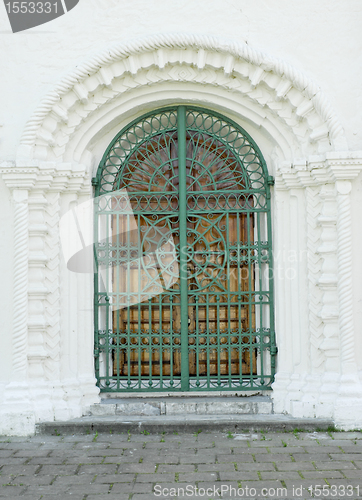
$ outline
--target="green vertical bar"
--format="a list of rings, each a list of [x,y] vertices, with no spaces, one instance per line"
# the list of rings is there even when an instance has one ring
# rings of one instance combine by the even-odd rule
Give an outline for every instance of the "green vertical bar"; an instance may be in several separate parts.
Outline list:
[[[110,255],[109,250],[106,250],[106,270],[107,268],[105,289],[106,295],[105,299],[106,303],[106,385],[109,386],[110,384],[110,376],[111,378],[110,371],[111,366],[110,363],[110,358],[112,350],[110,343],[110,334],[109,336],[110,320],[109,314],[110,310],[109,297],[110,290],[109,277],[110,263],[109,259]],[[106,241],[109,245],[110,238],[109,229],[110,220],[109,222],[109,213],[107,210],[106,217],[107,222],[106,227]]]
[[[93,246],[94,258],[94,316],[95,338],[94,345],[95,367],[95,374],[97,381],[98,387],[100,384],[100,367],[99,358],[100,354],[99,333],[99,287],[98,264],[98,256],[97,247],[99,239],[98,235],[99,213],[98,215],[99,207],[98,202],[99,189],[96,184],[94,203],[94,242]]]
[[[188,338],[188,294],[187,271],[187,219],[186,188],[186,110],[184,106],[179,106],[177,114],[178,150],[179,172],[179,220],[180,242],[180,280],[181,324],[181,390],[186,392],[189,388],[189,371]]]
[[[268,290],[269,294],[270,327],[270,342],[271,346],[270,350],[271,360],[271,381],[274,381],[276,365],[276,356],[278,351],[276,346],[275,331],[274,304],[274,283],[273,276],[274,278],[273,263],[273,255],[271,218],[271,214],[270,185],[274,184],[273,178],[268,176],[267,195],[267,216],[268,246],[268,250],[269,282],[269,286]]]

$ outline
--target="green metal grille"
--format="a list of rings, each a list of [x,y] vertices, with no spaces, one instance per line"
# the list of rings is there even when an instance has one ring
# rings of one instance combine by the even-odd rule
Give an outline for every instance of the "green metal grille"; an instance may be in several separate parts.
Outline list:
[[[95,363],[97,381],[101,391],[165,391],[254,390],[269,389],[274,379],[276,354],[273,309],[273,289],[271,263],[270,179],[262,154],[249,135],[235,123],[215,113],[199,108],[179,106],[175,108],[159,110],[136,120],[114,138],[101,161],[95,182]]]

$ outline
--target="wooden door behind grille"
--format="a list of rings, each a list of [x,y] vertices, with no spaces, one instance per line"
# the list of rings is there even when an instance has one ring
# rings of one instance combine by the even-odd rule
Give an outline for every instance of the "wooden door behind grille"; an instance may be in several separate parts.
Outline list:
[[[188,269],[189,377],[214,377],[256,373],[256,350],[252,348],[253,339],[249,333],[255,329],[255,306],[253,298],[255,272],[251,257],[254,238],[254,213],[244,210],[235,200],[234,209],[217,198],[217,188],[210,189],[210,176],[214,176],[221,190],[232,183],[234,158],[228,153],[220,152],[220,144],[210,146],[208,136],[204,141],[189,135],[187,139],[188,158],[187,171],[187,223]],[[174,134],[151,140],[129,160],[131,174],[133,162],[138,167],[133,179],[130,174],[124,186],[129,193],[134,214],[114,214],[112,220],[113,245],[118,253],[135,250],[135,262],[121,264],[114,268],[112,278],[114,295],[126,281],[130,296],[135,297],[127,306],[113,310],[114,343],[118,345],[113,356],[113,374],[118,376],[153,377],[179,376],[181,372],[181,333],[180,310],[181,302],[179,278],[174,278],[170,287],[167,259],[150,258],[162,243],[171,237],[176,255],[179,251],[178,176],[177,139]],[[137,302],[137,294],[143,274],[147,275],[148,285],[143,289],[141,302]],[[147,198],[140,190],[140,185],[147,193]],[[252,207],[251,195],[248,201]],[[155,289],[152,297],[152,285]],[[154,196],[154,203],[149,201]]]

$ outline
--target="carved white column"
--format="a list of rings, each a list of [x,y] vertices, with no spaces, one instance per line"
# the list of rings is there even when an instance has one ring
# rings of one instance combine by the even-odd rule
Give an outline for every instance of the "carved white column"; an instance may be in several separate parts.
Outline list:
[[[317,254],[322,258],[321,271],[318,281],[319,288],[322,293],[321,304],[321,308],[319,312],[319,316],[322,322],[322,336],[320,344],[317,346],[323,358],[325,372],[339,372],[339,361],[338,357],[339,353],[338,324],[338,304],[337,283],[338,279],[337,272],[337,213],[335,188],[334,184],[324,184],[320,191],[320,196],[322,201],[321,212],[316,215],[316,222],[321,229],[320,240],[317,250]]]
[[[19,381],[25,381],[27,377],[28,323],[28,257],[29,253],[28,240],[28,228],[29,224],[28,217],[28,191],[24,189],[16,189],[12,192],[15,204],[14,217],[14,289],[13,294],[14,298],[13,349],[13,362],[14,378]]]
[[[320,243],[321,231],[318,222],[318,217],[321,211],[321,201],[319,196],[320,186],[306,186],[306,205],[307,227],[307,261],[308,283],[309,326],[310,342],[311,364],[313,371],[319,371],[323,364],[324,358],[320,348],[323,337],[323,327],[322,320],[320,316],[322,294],[318,284],[321,271],[322,260],[318,251],[318,247]]]
[[[45,310],[44,301],[48,294],[48,290],[44,282],[44,269],[48,260],[47,256],[44,251],[44,241],[47,230],[44,220],[43,214],[44,208],[47,202],[41,190],[38,192],[32,192],[29,198],[29,243],[30,247],[29,258],[29,316],[28,320],[29,336],[29,350],[28,354],[29,366],[29,377],[32,379],[38,379],[36,383],[32,382],[32,386],[39,385],[40,381],[44,381],[44,361],[47,355],[44,345],[44,336],[46,329]]]
[[[344,157],[333,157],[329,160],[330,168],[336,180],[336,191],[338,212],[337,217],[338,247],[338,290],[339,312],[339,332],[341,372],[338,396],[335,405],[334,417],[337,425],[344,429],[360,428],[362,423],[362,386],[358,374],[355,351],[356,347],[353,317],[353,299],[352,236],[352,215],[351,202],[352,180],[357,177],[362,167],[361,155],[358,159],[352,155]]]
[[[60,305],[61,296],[60,289],[60,278],[59,263],[60,259],[59,222],[59,210],[60,212],[59,202],[60,192],[50,192],[45,195],[46,205],[44,208],[44,219],[47,229],[47,233],[44,240],[44,245],[48,260],[44,270],[44,281],[48,290],[45,303],[45,316],[47,328],[45,334],[45,345],[47,352],[47,358],[45,361],[44,367],[47,380],[59,380],[60,374]]]
[[[338,278],[339,316],[339,321],[341,352],[341,360],[342,374],[356,373],[357,368],[355,358],[354,327],[353,322],[352,269],[352,232],[351,209],[350,194],[352,186],[350,180],[339,180],[336,182],[338,209]]]

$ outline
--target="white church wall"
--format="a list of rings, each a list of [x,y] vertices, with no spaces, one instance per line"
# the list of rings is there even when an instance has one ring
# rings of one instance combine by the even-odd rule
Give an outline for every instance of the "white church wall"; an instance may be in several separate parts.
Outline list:
[[[13,285],[14,248],[13,241],[13,206],[9,190],[0,177],[0,200],[1,205],[0,218],[0,274],[2,278],[2,286],[0,286],[1,321],[0,328],[1,336],[0,363],[0,384],[9,381],[11,377],[12,359],[13,348],[12,343],[13,313],[13,305],[9,297],[12,297]]]
[[[228,8],[219,9],[220,2],[182,2],[172,7],[163,0],[151,4],[138,0],[131,4],[122,0],[83,1],[67,15],[29,32],[0,34],[5,71],[0,94],[3,116],[0,130],[1,214],[7,213],[2,226],[1,262],[11,263],[14,256],[20,256],[13,265],[4,265],[3,304],[8,303],[1,328],[4,361],[0,369],[0,397],[3,403],[0,433],[17,434],[33,432],[35,421],[67,419],[81,415],[91,403],[98,401],[93,368],[92,277],[69,273],[60,251],[59,219],[66,211],[92,196],[91,179],[110,140],[127,123],[148,110],[172,103],[192,102],[225,114],[239,123],[257,142],[276,181],[272,191],[277,346],[279,350],[273,395],[276,411],[290,413],[296,416],[333,418],[341,428],[361,427],[361,339],[362,266],[360,256],[361,175],[357,176],[362,166],[362,128],[359,114],[361,73],[359,39],[361,9],[357,0],[346,3],[279,1],[277,9],[262,1],[248,2],[227,1]],[[12,300],[15,282],[22,292]],[[0,31],[8,28],[0,16]],[[165,35],[171,33],[190,33],[186,36]],[[159,33],[144,42],[139,39]],[[14,315],[20,315],[16,329]]]
[[[354,327],[356,334],[356,360],[360,375],[362,378],[362,293],[362,269],[361,246],[362,242],[361,238],[362,218],[362,174],[360,174],[354,181],[351,196],[352,222],[352,256],[353,278],[353,295],[354,299],[352,316],[353,314]]]
[[[185,1],[173,4],[172,10],[168,1],[159,0],[151,5],[143,0],[136,0],[130,4],[125,0],[89,0],[80,2],[78,6],[66,15],[33,30],[11,34],[4,6],[0,18],[2,66],[7,68],[2,75],[1,87],[3,99],[2,110],[4,118],[2,156],[13,158],[24,124],[41,100],[55,85],[59,79],[90,56],[115,43],[124,42],[149,35],[173,32],[219,36],[240,42],[246,42],[251,46],[293,64],[295,69],[302,72],[317,82],[327,95],[342,122],[351,149],[359,151],[362,138],[360,114],[355,112],[361,99],[359,89],[361,60],[360,39],[360,21],[361,9],[359,0],[344,2],[321,0],[317,3],[312,0],[307,0],[302,3],[286,0],[279,0],[276,5],[260,0],[252,2],[228,0],[222,9],[218,0]]]

